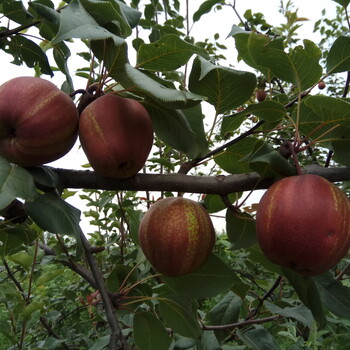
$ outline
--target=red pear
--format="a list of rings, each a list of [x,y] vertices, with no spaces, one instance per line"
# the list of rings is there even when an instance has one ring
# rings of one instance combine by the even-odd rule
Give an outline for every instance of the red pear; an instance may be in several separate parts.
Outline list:
[[[287,177],[273,184],[264,194],[259,204],[256,219],[257,236],[262,250],[271,261],[282,266],[290,268],[304,275],[319,275],[333,267],[345,256],[350,247],[350,203],[346,195],[336,186],[320,176],[309,174],[297,176]]]

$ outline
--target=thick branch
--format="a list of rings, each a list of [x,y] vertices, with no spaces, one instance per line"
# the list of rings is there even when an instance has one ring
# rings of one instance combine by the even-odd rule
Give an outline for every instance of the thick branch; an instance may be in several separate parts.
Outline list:
[[[62,169],[51,169],[58,174],[65,188],[76,188],[110,190],[116,191],[121,190],[148,191],[171,191],[176,192],[199,193],[226,195],[230,193],[260,189],[266,189],[272,184],[272,180],[266,179],[261,179],[257,173],[250,173],[211,177],[205,176],[195,176],[180,174],[138,174],[132,178],[122,180],[106,178],[102,177],[91,171],[70,170]],[[315,174],[319,175],[333,182],[350,180],[350,168],[326,168],[313,164],[302,169],[302,173]]]

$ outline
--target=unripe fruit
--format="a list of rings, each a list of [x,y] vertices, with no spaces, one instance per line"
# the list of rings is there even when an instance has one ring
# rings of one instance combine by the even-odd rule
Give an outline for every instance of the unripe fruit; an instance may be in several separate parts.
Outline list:
[[[318,83],[318,88],[321,90],[323,90],[326,86],[325,82],[323,81],[322,81]]]
[[[88,105],[83,111],[80,117],[79,128],[79,136],[82,147],[93,169],[100,175],[105,177],[122,178],[132,177],[144,166],[153,144],[153,129],[151,119],[146,109],[137,101],[132,99],[124,98],[112,94],[108,94],[98,98]]]
[[[0,86],[0,155],[9,161],[22,166],[35,166],[54,161],[67,153],[73,146],[77,138],[79,116],[74,103],[69,96],[49,81],[36,77],[19,77],[10,80]]]
[[[259,103],[260,102],[261,102],[265,100],[267,96],[267,92],[266,91],[262,89],[258,89],[256,93],[256,97]]]
[[[319,275],[334,267],[346,254],[350,247],[350,203],[346,195],[336,186],[320,176],[308,174],[288,177],[281,180],[272,185],[264,194],[259,204],[256,219],[257,236],[262,250],[271,261],[282,266],[290,268],[304,275]]]
[[[194,272],[203,265],[212,251],[215,241],[215,231],[209,215],[201,205],[189,199],[181,197],[169,197],[160,200],[153,204],[143,217],[139,229],[139,242],[143,252],[147,258],[156,270],[165,275],[172,276],[180,276]]]

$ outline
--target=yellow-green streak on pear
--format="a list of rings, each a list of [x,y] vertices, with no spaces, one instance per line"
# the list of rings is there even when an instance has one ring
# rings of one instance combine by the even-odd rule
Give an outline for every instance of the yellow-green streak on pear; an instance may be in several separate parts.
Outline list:
[[[152,265],[160,272],[166,275],[175,276],[181,276],[195,271],[203,264],[210,254],[215,242],[215,232],[212,223],[208,214],[202,206],[191,200],[180,197],[173,197],[163,199],[152,205],[150,209],[144,216],[141,222],[139,230],[139,239],[141,247],[145,255]]]

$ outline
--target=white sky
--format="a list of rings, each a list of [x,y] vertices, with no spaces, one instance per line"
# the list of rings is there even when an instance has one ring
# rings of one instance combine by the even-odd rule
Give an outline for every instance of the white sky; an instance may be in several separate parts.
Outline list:
[[[231,64],[235,62],[237,54],[234,48],[234,38],[225,39],[230,31],[233,24],[239,24],[238,19],[231,8],[226,7],[222,10],[204,15],[199,22],[198,21],[192,29],[191,34],[198,40],[202,40],[206,38],[213,38],[214,33],[220,33],[220,38],[219,42],[230,49],[223,53]],[[293,0],[294,6],[298,9],[298,15],[310,19],[306,22],[302,22],[303,26],[298,32],[302,39],[309,39],[318,42],[320,38],[319,33],[313,33],[314,22],[321,17],[321,11],[326,8],[328,18],[334,18],[335,14],[336,3],[331,0]],[[242,18],[244,13],[248,9],[252,9],[252,12],[262,12],[265,16],[267,22],[274,25],[278,25],[285,22],[284,17],[277,11],[282,1],[278,0],[236,0],[236,8]],[[33,75],[32,69],[28,69],[24,66],[17,66],[10,63],[12,57],[0,51],[1,72],[0,77],[0,84],[16,76]],[[57,167],[81,169],[81,165],[87,162],[85,155],[76,145],[68,154],[59,160],[50,164]],[[80,66],[78,61],[71,58],[69,64],[71,74],[74,75],[74,70]],[[189,1],[191,7],[190,12],[190,17],[203,1],[196,1]],[[52,80],[56,84],[60,86],[64,79],[62,74],[57,73]],[[85,88],[85,80],[75,79],[75,88]],[[76,198],[74,197],[69,201],[76,205]],[[260,192],[258,193],[253,197],[258,199]],[[184,3],[186,0],[179,0]],[[69,49],[73,50],[72,45]]]

